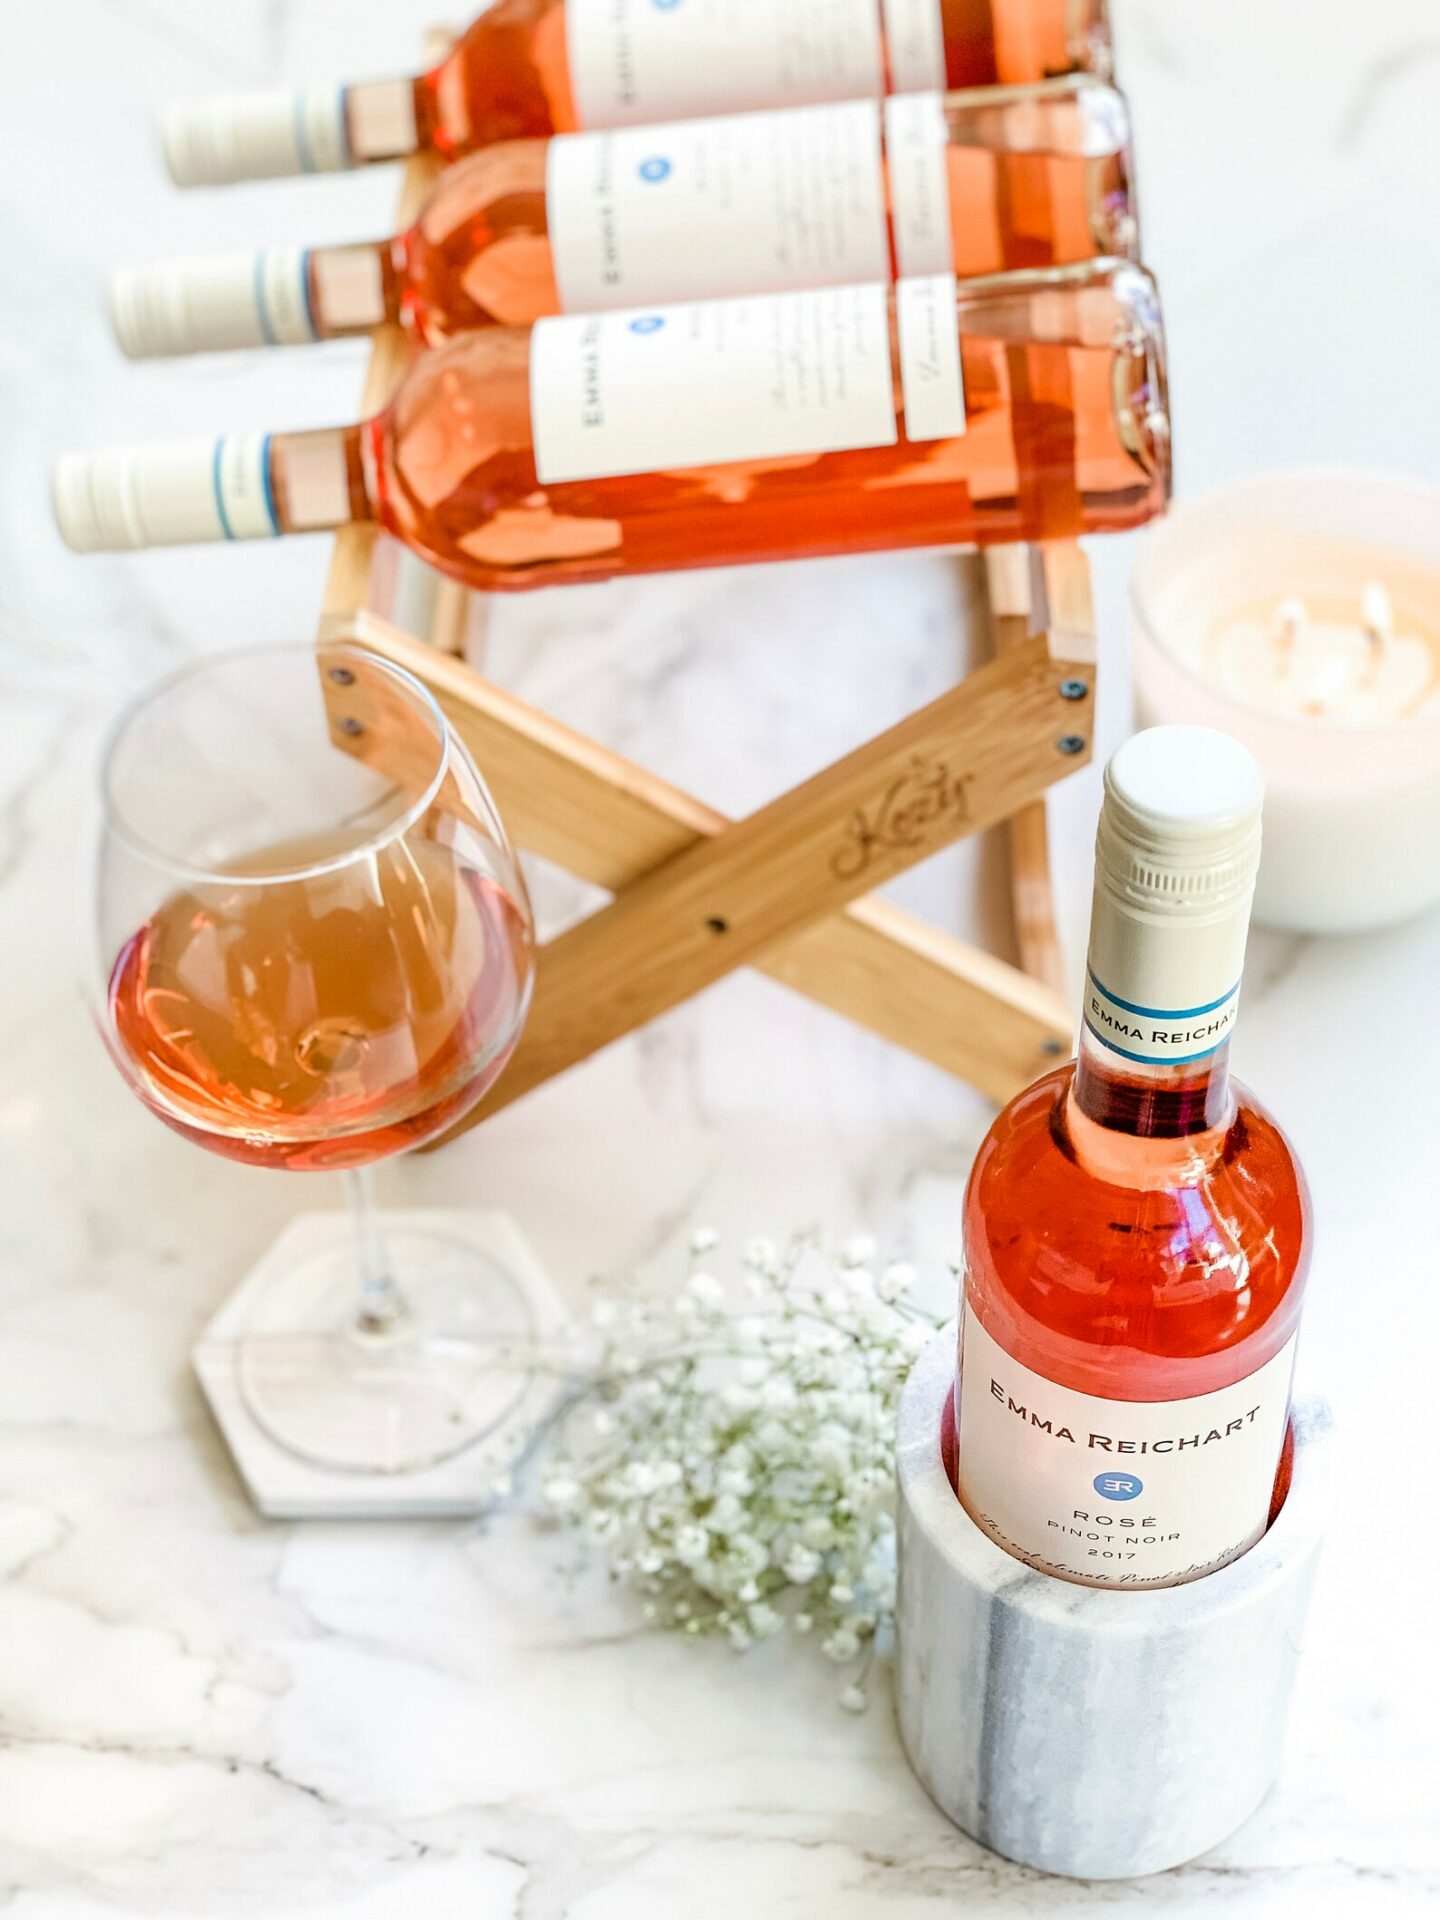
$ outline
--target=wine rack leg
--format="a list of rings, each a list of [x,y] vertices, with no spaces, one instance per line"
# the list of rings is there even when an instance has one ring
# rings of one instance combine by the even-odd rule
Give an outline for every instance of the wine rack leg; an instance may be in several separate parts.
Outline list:
[[[1078,547],[1070,542],[1040,548],[1008,547],[990,550],[985,557],[996,652],[1002,655],[1025,643],[1034,632],[1051,626],[1051,602],[1055,602],[1057,627],[1064,620],[1064,650],[1081,668],[1072,687],[1078,730],[1089,732],[1094,709],[1093,624],[1087,563]],[[1058,995],[1065,995],[1067,983],[1056,912],[1046,807],[1042,798],[1017,810],[1007,824],[1013,913],[1022,969]]]

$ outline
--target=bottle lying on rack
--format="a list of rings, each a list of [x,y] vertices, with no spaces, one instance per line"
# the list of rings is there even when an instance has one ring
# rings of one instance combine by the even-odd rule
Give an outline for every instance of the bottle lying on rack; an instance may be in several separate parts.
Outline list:
[[[949,270],[965,276],[1134,253],[1137,229],[1130,194],[1128,116],[1123,98],[1104,82],[1082,75],[1021,87],[898,96],[867,100],[498,144],[445,171],[406,232],[383,242],[315,249],[273,249],[119,270],[111,282],[111,314],[120,345],[132,357],[314,341],[400,322],[428,344],[481,326],[527,324],[548,315],[887,279]]]
[[[1019,1095],[992,1125],[971,1173],[964,1219],[965,1271],[954,1468],[959,1497],[975,1522],[1006,1550],[1039,1570],[1089,1586],[1153,1588],[1191,1581],[1222,1567],[1254,1545],[1283,1501],[1290,1471],[1289,1398],[1311,1233],[1307,1186],[1284,1133],[1227,1069],[1260,842],[1261,775],[1251,754],[1225,734],[1169,725],[1135,735],[1113,758],[1105,776],[1080,1056]]]
[[[429,150],[448,162],[487,144],[514,138],[916,91],[1032,81],[1084,68],[1108,75],[1110,49],[1106,0],[704,0],[494,0],[435,67],[419,77],[228,96],[177,105],[164,117],[163,142],[168,169],[179,186],[344,169]]]
[[[476,589],[528,587],[668,569],[879,549],[1032,540],[1133,526],[1160,511],[1168,490],[1168,436],[1162,326],[1154,281],[1131,262],[1102,261],[1040,273],[1016,273],[960,282],[953,275],[543,321],[532,330],[493,328],[461,336],[415,362],[382,412],[359,426],[69,456],[57,465],[53,500],[63,537],[77,550],[258,537],[374,521],[438,568]]]

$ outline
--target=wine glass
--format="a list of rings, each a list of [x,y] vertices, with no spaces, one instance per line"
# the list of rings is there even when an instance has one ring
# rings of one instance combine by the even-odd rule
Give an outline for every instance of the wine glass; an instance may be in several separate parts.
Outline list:
[[[354,1212],[355,1248],[332,1248],[287,1269],[267,1285],[237,1346],[237,1381],[253,1416],[275,1441],[312,1464],[339,1471],[405,1473],[447,1459],[495,1428],[526,1389],[513,1357],[532,1337],[525,1296],[500,1266],[457,1236],[380,1228],[367,1185],[372,1162],[440,1137],[477,1103],[505,1066],[523,1027],[534,974],[533,921],[519,868],[479,771],[431,695],[412,675],[354,643],[250,648],[200,659],[163,678],[119,716],[104,751],[93,894],[92,995],[113,1060],[145,1106],[189,1140],[254,1167],[342,1171]]]

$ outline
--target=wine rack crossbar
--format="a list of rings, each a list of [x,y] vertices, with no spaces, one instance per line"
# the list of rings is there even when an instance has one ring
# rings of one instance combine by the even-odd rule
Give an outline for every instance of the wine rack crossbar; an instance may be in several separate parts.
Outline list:
[[[996,655],[936,700],[752,815],[736,821],[513,696],[457,657],[478,610],[466,589],[438,577],[410,619],[396,609],[394,555],[372,525],[349,525],[336,535],[319,628],[320,643],[353,638],[408,669],[426,684],[477,758],[515,843],[610,891],[610,903],[541,948],[531,1019],[511,1065],[465,1126],[470,1126],[741,966],[751,966],[1003,1101],[1072,1049],[1046,837],[1044,790],[1091,757],[1096,662],[1088,562],[1074,542],[991,550],[984,568]],[[1006,823],[1020,968],[877,898],[872,890],[954,840]],[[366,415],[385,405],[412,352],[393,326],[377,334],[363,390]],[[399,206],[403,226],[434,179],[434,161],[419,156],[406,167]],[[364,741],[365,716],[346,711],[348,741]],[[898,809],[905,814],[904,832],[878,830]]]

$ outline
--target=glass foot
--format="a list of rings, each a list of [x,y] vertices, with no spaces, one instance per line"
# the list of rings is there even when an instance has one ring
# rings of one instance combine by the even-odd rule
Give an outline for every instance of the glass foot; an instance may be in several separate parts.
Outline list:
[[[461,1238],[396,1225],[384,1234],[388,1263],[406,1309],[386,1331],[362,1332],[356,1324],[357,1275],[353,1245],[337,1244],[276,1276],[267,1287],[237,1348],[237,1381],[250,1414],[273,1441],[312,1465],[347,1474],[404,1474],[435,1465],[463,1451],[500,1426],[525,1394],[533,1361],[535,1330],[529,1304],[519,1285],[497,1262]]]

